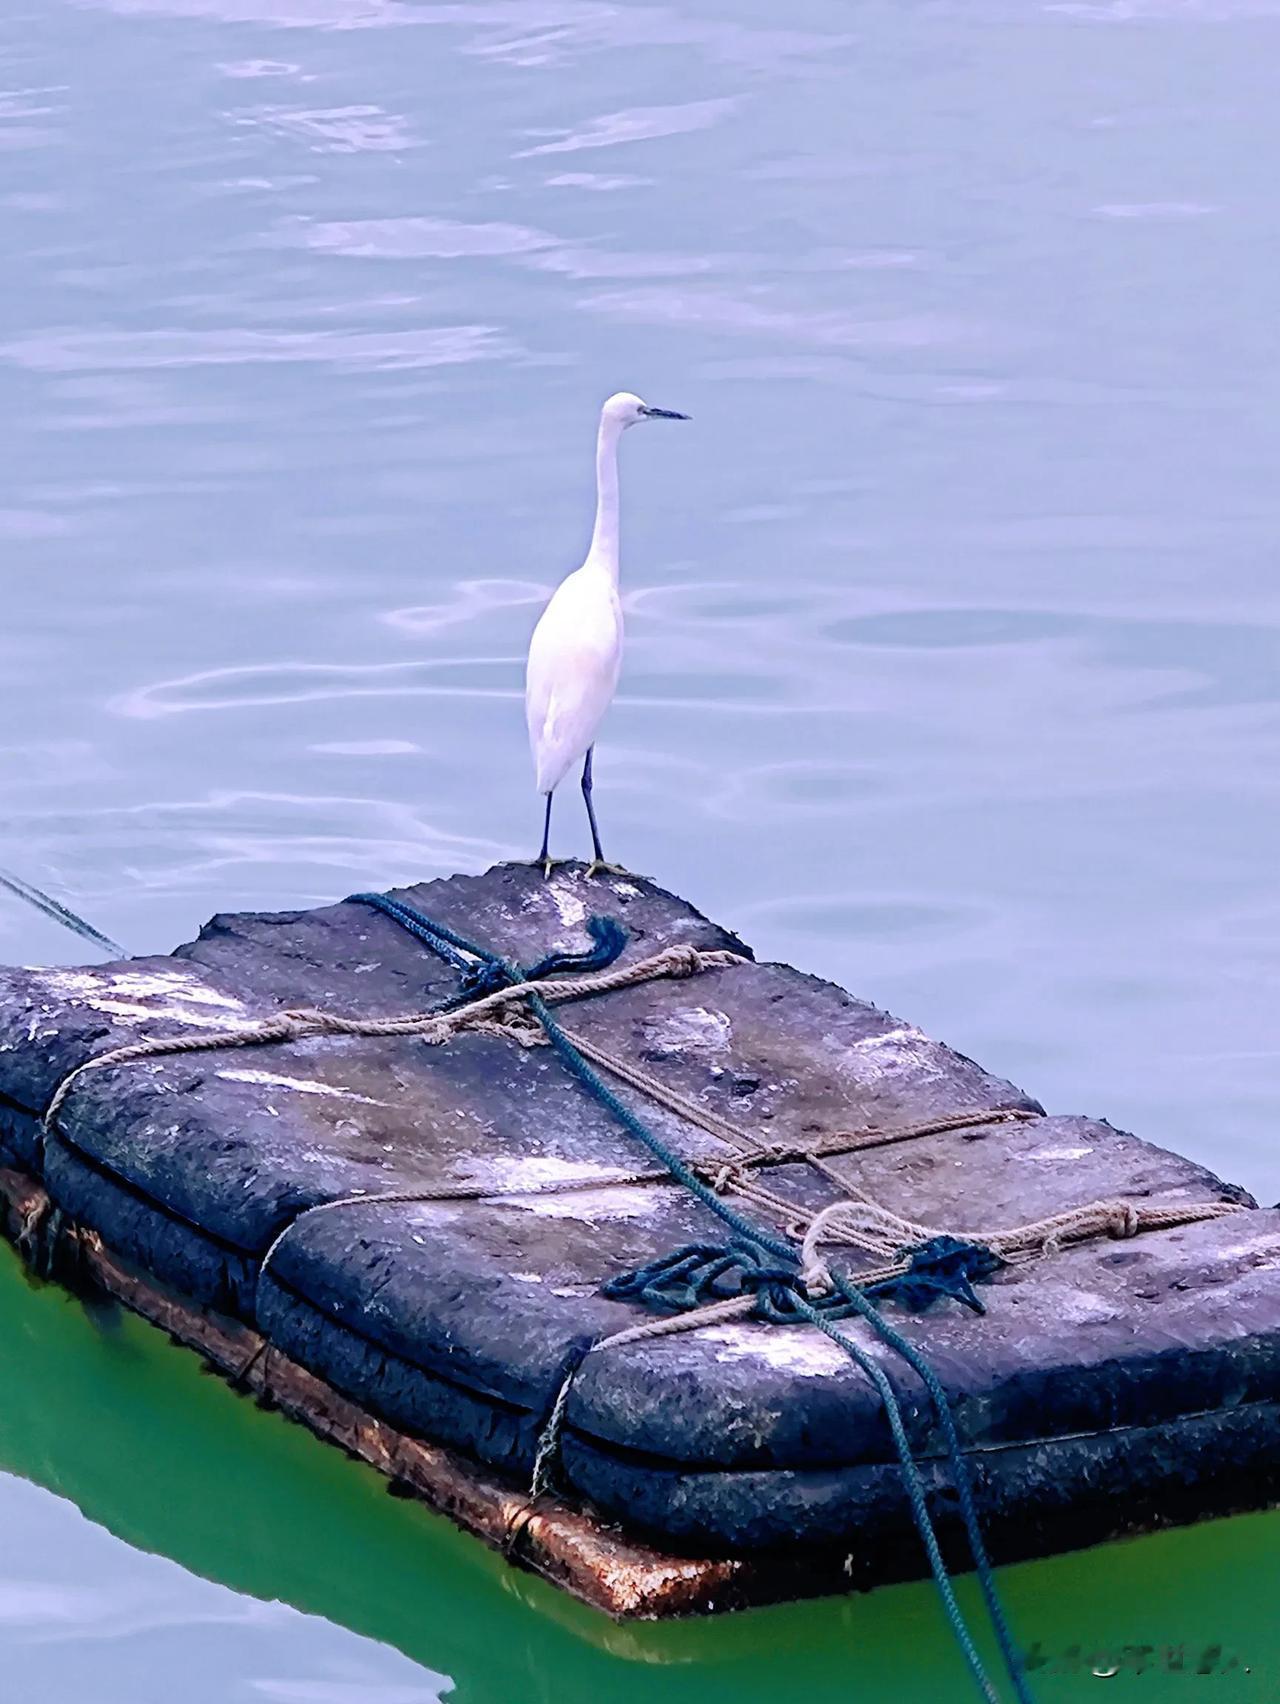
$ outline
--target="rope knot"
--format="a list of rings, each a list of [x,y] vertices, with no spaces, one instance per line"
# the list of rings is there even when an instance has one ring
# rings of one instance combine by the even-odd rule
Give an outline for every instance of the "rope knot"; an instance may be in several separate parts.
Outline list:
[[[449,1003],[450,1007],[460,1005],[508,987],[518,979],[515,967],[496,957],[476,964],[463,973],[460,991],[455,1001]]]
[[[834,1280],[830,1269],[821,1256],[816,1254],[804,1261],[802,1277],[808,1292],[813,1297],[827,1296],[834,1289]]]
[[[900,1267],[862,1277],[833,1275],[822,1261],[812,1261],[802,1270],[780,1263],[766,1248],[744,1237],[725,1244],[689,1243],[605,1284],[602,1293],[610,1299],[636,1302],[659,1313],[681,1313],[747,1295],[755,1295],[754,1316],[770,1323],[797,1323],[811,1319],[815,1312],[834,1321],[863,1310],[863,1296],[896,1301],[912,1312],[923,1312],[935,1301],[948,1297],[981,1314],[986,1310],[972,1287],[1008,1263],[987,1246],[941,1234],[912,1249],[900,1251]]]
[[[669,975],[676,979],[681,979],[699,974],[704,966],[703,955],[699,949],[687,943],[678,943],[667,948],[661,955],[662,961]]]
[[[901,1273],[864,1286],[864,1293],[879,1300],[892,1299],[913,1313],[923,1312],[935,1301],[946,1298],[957,1301],[979,1315],[985,1314],[985,1306],[973,1288],[974,1283],[987,1279],[1007,1264],[1003,1257],[984,1244],[943,1234],[909,1250],[900,1251],[907,1265]]]
[[[802,1161],[808,1158],[811,1150],[793,1141],[789,1142],[760,1140],[758,1160],[761,1166],[770,1166]]]
[[[1112,1204],[1110,1214],[1106,1228],[1108,1235],[1119,1240],[1138,1235],[1142,1222],[1140,1211],[1131,1201],[1119,1201]]]
[[[285,1041],[300,1040],[324,1031],[330,1027],[325,1014],[309,1009],[287,1009],[264,1021],[259,1032],[259,1039]]]
[[[474,1033],[493,1035],[512,1042],[523,1048],[529,1049],[548,1044],[546,1033],[536,1016],[524,1005],[514,1005],[489,1017],[482,1016],[465,1024],[459,1024],[452,1030],[443,1029],[439,1035],[427,1035],[422,1038],[429,1042],[449,1039],[452,1034],[464,1028]]]

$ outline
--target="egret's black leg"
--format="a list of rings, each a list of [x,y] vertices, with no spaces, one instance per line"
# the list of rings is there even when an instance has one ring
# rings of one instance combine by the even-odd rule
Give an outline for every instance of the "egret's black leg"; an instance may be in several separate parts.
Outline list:
[[[581,782],[581,788],[588,816],[593,844],[593,864],[601,865],[605,862],[593,805],[593,787],[592,768],[594,747],[590,747],[586,754]]]
[[[611,874],[627,874],[623,867],[609,864],[604,858],[593,803],[593,786],[592,771],[593,747],[586,754],[583,771],[581,785],[590,825],[593,844],[593,858],[587,872],[590,877],[600,873]]]
[[[544,823],[544,831],[541,849],[536,862],[542,867],[545,878],[549,878],[552,870],[552,862],[549,851],[549,839],[553,794],[550,790],[545,796],[546,801]]]

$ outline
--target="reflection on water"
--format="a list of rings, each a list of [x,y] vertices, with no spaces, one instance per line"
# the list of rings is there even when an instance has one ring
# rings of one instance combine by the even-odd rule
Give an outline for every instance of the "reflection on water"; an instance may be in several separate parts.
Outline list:
[[[24,1367],[0,1412],[0,1451],[10,1468],[58,1495],[0,1476],[13,1544],[0,1571],[0,1651],[28,1667],[37,1650],[49,1698],[97,1700],[160,1704],[178,1691],[202,1704],[254,1704],[265,1695],[321,1704],[423,1704],[441,1697],[464,1704],[610,1699],[622,1704],[653,1700],[657,1687],[674,1704],[735,1697],[747,1704],[804,1696],[829,1704],[848,1699],[853,1662],[861,1696],[924,1704],[956,1696],[954,1659],[931,1588],[920,1584],[842,1600],[779,1608],[725,1622],[616,1626],[503,1562],[415,1503],[390,1498],[380,1477],[232,1393],[145,1325],[23,1280],[11,1252],[0,1249],[0,1364]],[[1229,1704],[1252,1699],[1272,1657],[1269,1616],[1277,1517],[1260,1515],[1004,1572],[1005,1592],[1018,1625],[1051,1652],[1222,1646],[1238,1666],[1215,1677],[1214,1695]],[[1078,1699],[1079,1674],[1037,1676],[1045,1704]],[[1142,1699],[1152,1678],[1128,1673],[1117,1684]],[[115,1536],[89,1525],[59,1498],[72,1498]],[[86,1412],[111,1415],[111,1425],[85,1426]]]
[[[0,1636],[9,1669],[39,1673],[42,1695],[57,1700],[88,1696],[159,1700],[180,1680],[182,1696],[198,1704],[248,1704],[267,1699],[289,1704],[434,1704],[451,1690],[448,1680],[388,1650],[373,1649],[335,1624],[191,1576],[172,1562],[125,1547],[66,1503],[17,1478],[0,1478],[12,1569],[0,1583]],[[170,1679],[156,1674],[160,1664],[168,1668]]]
[[[213,910],[298,905],[533,850],[539,830],[519,706],[522,651],[540,599],[582,552],[589,526],[592,416],[602,394],[628,385],[696,417],[683,434],[625,446],[627,674],[597,758],[598,801],[609,843],[777,956],[794,956],[919,1022],[1043,1097],[1175,1143],[1274,1201],[1277,759],[1280,755],[1280,359],[1274,305],[1277,6],[1249,1],[847,6],[803,0],[782,25],[762,0],[23,0],[0,17],[0,201],[7,240],[0,317],[6,618],[0,629],[0,856],[140,951],[188,937]],[[237,1668],[217,1697],[434,1699],[443,1684],[418,1668],[253,1604],[278,1595],[402,1648],[469,1698],[571,1698],[631,1686],[549,1628],[570,1612],[364,1489],[365,1481],[290,1432],[284,1501],[248,1466],[282,1433],[212,1393],[200,1449],[253,1477],[270,1519],[194,1542],[219,1512],[175,1462],[162,1500],[132,1504],[131,1447],[175,1449],[203,1398],[130,1333],[98,1342],[47,1299],[20,1292],[31,1408],[0,1407],[8,1465],[69,1493],[124,1536],[252,1595],[209,1595],[91,1530],[23,1486],[0,1485],[0,1519],[60,1560],[55,1571],[1,1569],[0,1642],[59,1625],[57,1686],[101,1672],[94,1594],[116,1569],[127,1603],[181,1601],[182,1626],[139,1628],[101,1701],[173,1696],[206,1613]],[[811,1659],[810,1690],[843,1697],[848,1650],[943,1652],[927,1597],[907,1594],[672,1636],[692,1677],[749,1681],[768,1626]],[[1154,1555],[1187,1558],[1187,1576],[1239,1577],[1268,1526],[1245,1523],[1054,1569],[1079,1629],[1141,1638],[1138,1611],[1200,1623]],[[0,906],[0,956],[73,956],[71,939]],[[1203,1612],[1248,1633],[1249,1590],[1223,1587]],[[346,1559],[383,1543],[397,1565],[342,1583]],[[276,1530],[316,1535],[309,1573]],[[75,1635],[38,1606],[80,1603]],[[82,1379],[52,1427],[53,1392]]]

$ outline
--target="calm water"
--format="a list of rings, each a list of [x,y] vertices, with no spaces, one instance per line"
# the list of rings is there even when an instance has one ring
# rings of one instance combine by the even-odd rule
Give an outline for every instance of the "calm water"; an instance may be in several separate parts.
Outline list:
[[[749,936],[910,1016],[1063,1108],[1097,1113],[1180,1146],[1275,1201],[1280,717],[1280,366],[1277,0],[1011,0],[769,5],[760,0],[10,0],[0,17],[0,516],[7,592],[0,641],[0,860],[60,892],[137,951],[167,948],[218,908],[305,904],[532,850],[538,834],[518,700],[521,653],[537,604],[586,543],[594,408],[621,386],[696,417],[629,437],[624,457],[629,666],[596,771],[607,844]],[[962,1698],[964,1683],[924,1587],[683,1629],[617,1631],[500,1565],[305,1434],[238,1401],[150,1332],[29,1286],[0,1254],[0,1671],[57,1704],[485,1704]],[[1239,1666],[1213,1680],[1163,1667],[1109,1684],[1133,1698],[1267,1698],[1280,1683],[1280,1518],[1256,1517],[1009,1573],[1017,1625],[1048,1651],[1221,1643]],[[5,902],[0,958],[70,958],[76,944]],[[1093,1696],[1088,1665],[1042,1680],[1046,1699]],[[571,801],[560,818],[561,850],[587,843]]]

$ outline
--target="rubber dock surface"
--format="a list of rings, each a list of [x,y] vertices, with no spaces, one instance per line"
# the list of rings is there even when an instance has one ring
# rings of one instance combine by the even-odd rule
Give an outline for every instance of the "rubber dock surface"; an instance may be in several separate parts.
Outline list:
[[[332,1034],[139,1058],[77,1074],[45,1129],[40,1120],[64,1080],[88,1059],[150,1037],[216,1037],[301,1009],[359,1020],[396,1019],[477,999],[474,979],[370,904],[355,900],[300,914],[219,916],[175,954],[102,966],[0,971],[0,1196],[10,1232],[40,1269],[106,1290],[519,1561],[616,1615],[696,1613],[915,1576],[925,1570],[880,1396],[851,1358],[813,1327],[740,1317],[585,1352],[657,1315],[603,1287],[689,1245],[724,1246],[732,1235],[570,1072],[517,1000],[449,1036]],[[983,1242],[1094,1203],[1109,1203],[1102,1230],[1077,1241],[1048,1233],[974,1286],[983,1314],[946,1295],[918,1313],[890,1293],[877,1305],[928,1358],[948,1391],[994,1555],[1037,1556],[1153,1526],[1265,1505],[1280,1489],[1280,1217],[1195,1164],[1097,1120],[1046,1114],[1030,1096],[891,1015],[785,965],[755,963],[743,943],[647,880],[505,866],[402,891],[397,898],[520,966],[592,948],[587,919],[605,915],[627,931],[618,971],[682,945],[721,959],[554,1005],[565,1031],[624,1070],[601,1069],[617,1096],[722,1199],[775,1236],[796,1235],[841,1197],[915,1227]],[[841,1327],[892,1379],[945,1536],[950,1534],[946,1465],[934,1415],[913,1373],[856,1317]],[[853,1279],[883,1261],[835,1222],[821,1258]],[[527,1497],[541,1438],[559,1394],[566,1392],[546,1494]],[[1217,1203],[1241,1210],[1167,1225]]]

